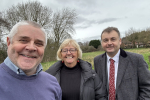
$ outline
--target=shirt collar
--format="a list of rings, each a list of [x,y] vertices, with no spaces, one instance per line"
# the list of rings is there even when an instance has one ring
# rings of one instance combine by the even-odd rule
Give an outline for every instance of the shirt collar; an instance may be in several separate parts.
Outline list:
[[[112,58],[107,55],[107,54],[106,52],[107,58],[107,62],[109,62],[109,59],[113,59],[115,62],[119,62],[120,48],[116,55]]]
[[[11,70],[20,75],[26,75],[23,71],[14,64],[13,64],[9,58],[8,56],[4,61],[4,62]],[[38,73],[40,73],[43,69],[41,64],[39,64],[37,68],[36,74],[33,75],[38,75]]]

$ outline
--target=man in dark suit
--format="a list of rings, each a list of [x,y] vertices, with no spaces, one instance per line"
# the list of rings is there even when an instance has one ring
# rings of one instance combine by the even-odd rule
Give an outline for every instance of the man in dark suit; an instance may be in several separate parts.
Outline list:
[[[94,59],[94,66],[95,70],[99,76],[103,83],[107,89],[108,96],[109,100],[150,100],[150,71],[148,70],[148,66],[146,62],[144,60],[143,56],[138,54],[127,52],[121,49],[120,48],[121,42],[120,33],[118,29],[114,27],[109,27],[105,29],[104,29],[101,35],[101,43],[102,47],[105,51],[105,53],[101,55],[96,56]]]

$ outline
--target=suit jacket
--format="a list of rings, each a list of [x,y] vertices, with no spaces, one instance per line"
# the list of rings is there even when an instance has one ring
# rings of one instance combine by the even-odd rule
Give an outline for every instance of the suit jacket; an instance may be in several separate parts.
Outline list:
[[[121,49],[120,50],[119,62],[118,67],[117,79],[116,88],[116,100],[150,100],[150,71],[148,70],[148,66],[146,62],[144,60],[143,56],[135,53],[127,52]],[[105,83],[105,88],[107,88],[107,94],[108,92],[108,83],[107,66],[107,57],[105,52],[104,54],[96,56],[94,59],[94,66],[95,70],[99,76],[103,83],[104,85]]]

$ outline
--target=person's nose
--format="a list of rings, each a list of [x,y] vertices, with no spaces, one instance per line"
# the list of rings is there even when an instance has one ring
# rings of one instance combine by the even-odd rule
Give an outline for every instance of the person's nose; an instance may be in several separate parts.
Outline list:
[[[112,41],[110,40],[108,40],[108,44],[112,44]]]
[[[70,50],[67,50],[67,54],[71,54]]]
[[[36,51],[37,49],[34,43],[32,42],[31,42],[27,44],[26,49],[26,50],[31,51]]]

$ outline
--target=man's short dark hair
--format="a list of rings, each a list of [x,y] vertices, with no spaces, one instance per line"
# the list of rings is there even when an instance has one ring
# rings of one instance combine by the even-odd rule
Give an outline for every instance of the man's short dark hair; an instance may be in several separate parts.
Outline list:
[[[113,31],[116,31],[117,32],[119,37],[120,37],[120,33],[118,29],[119,28],[113,27],[107,27],[107,28],[103,30],[101,34],[101,38],[102,38],[102,34],[105,32],[109,33]]]

